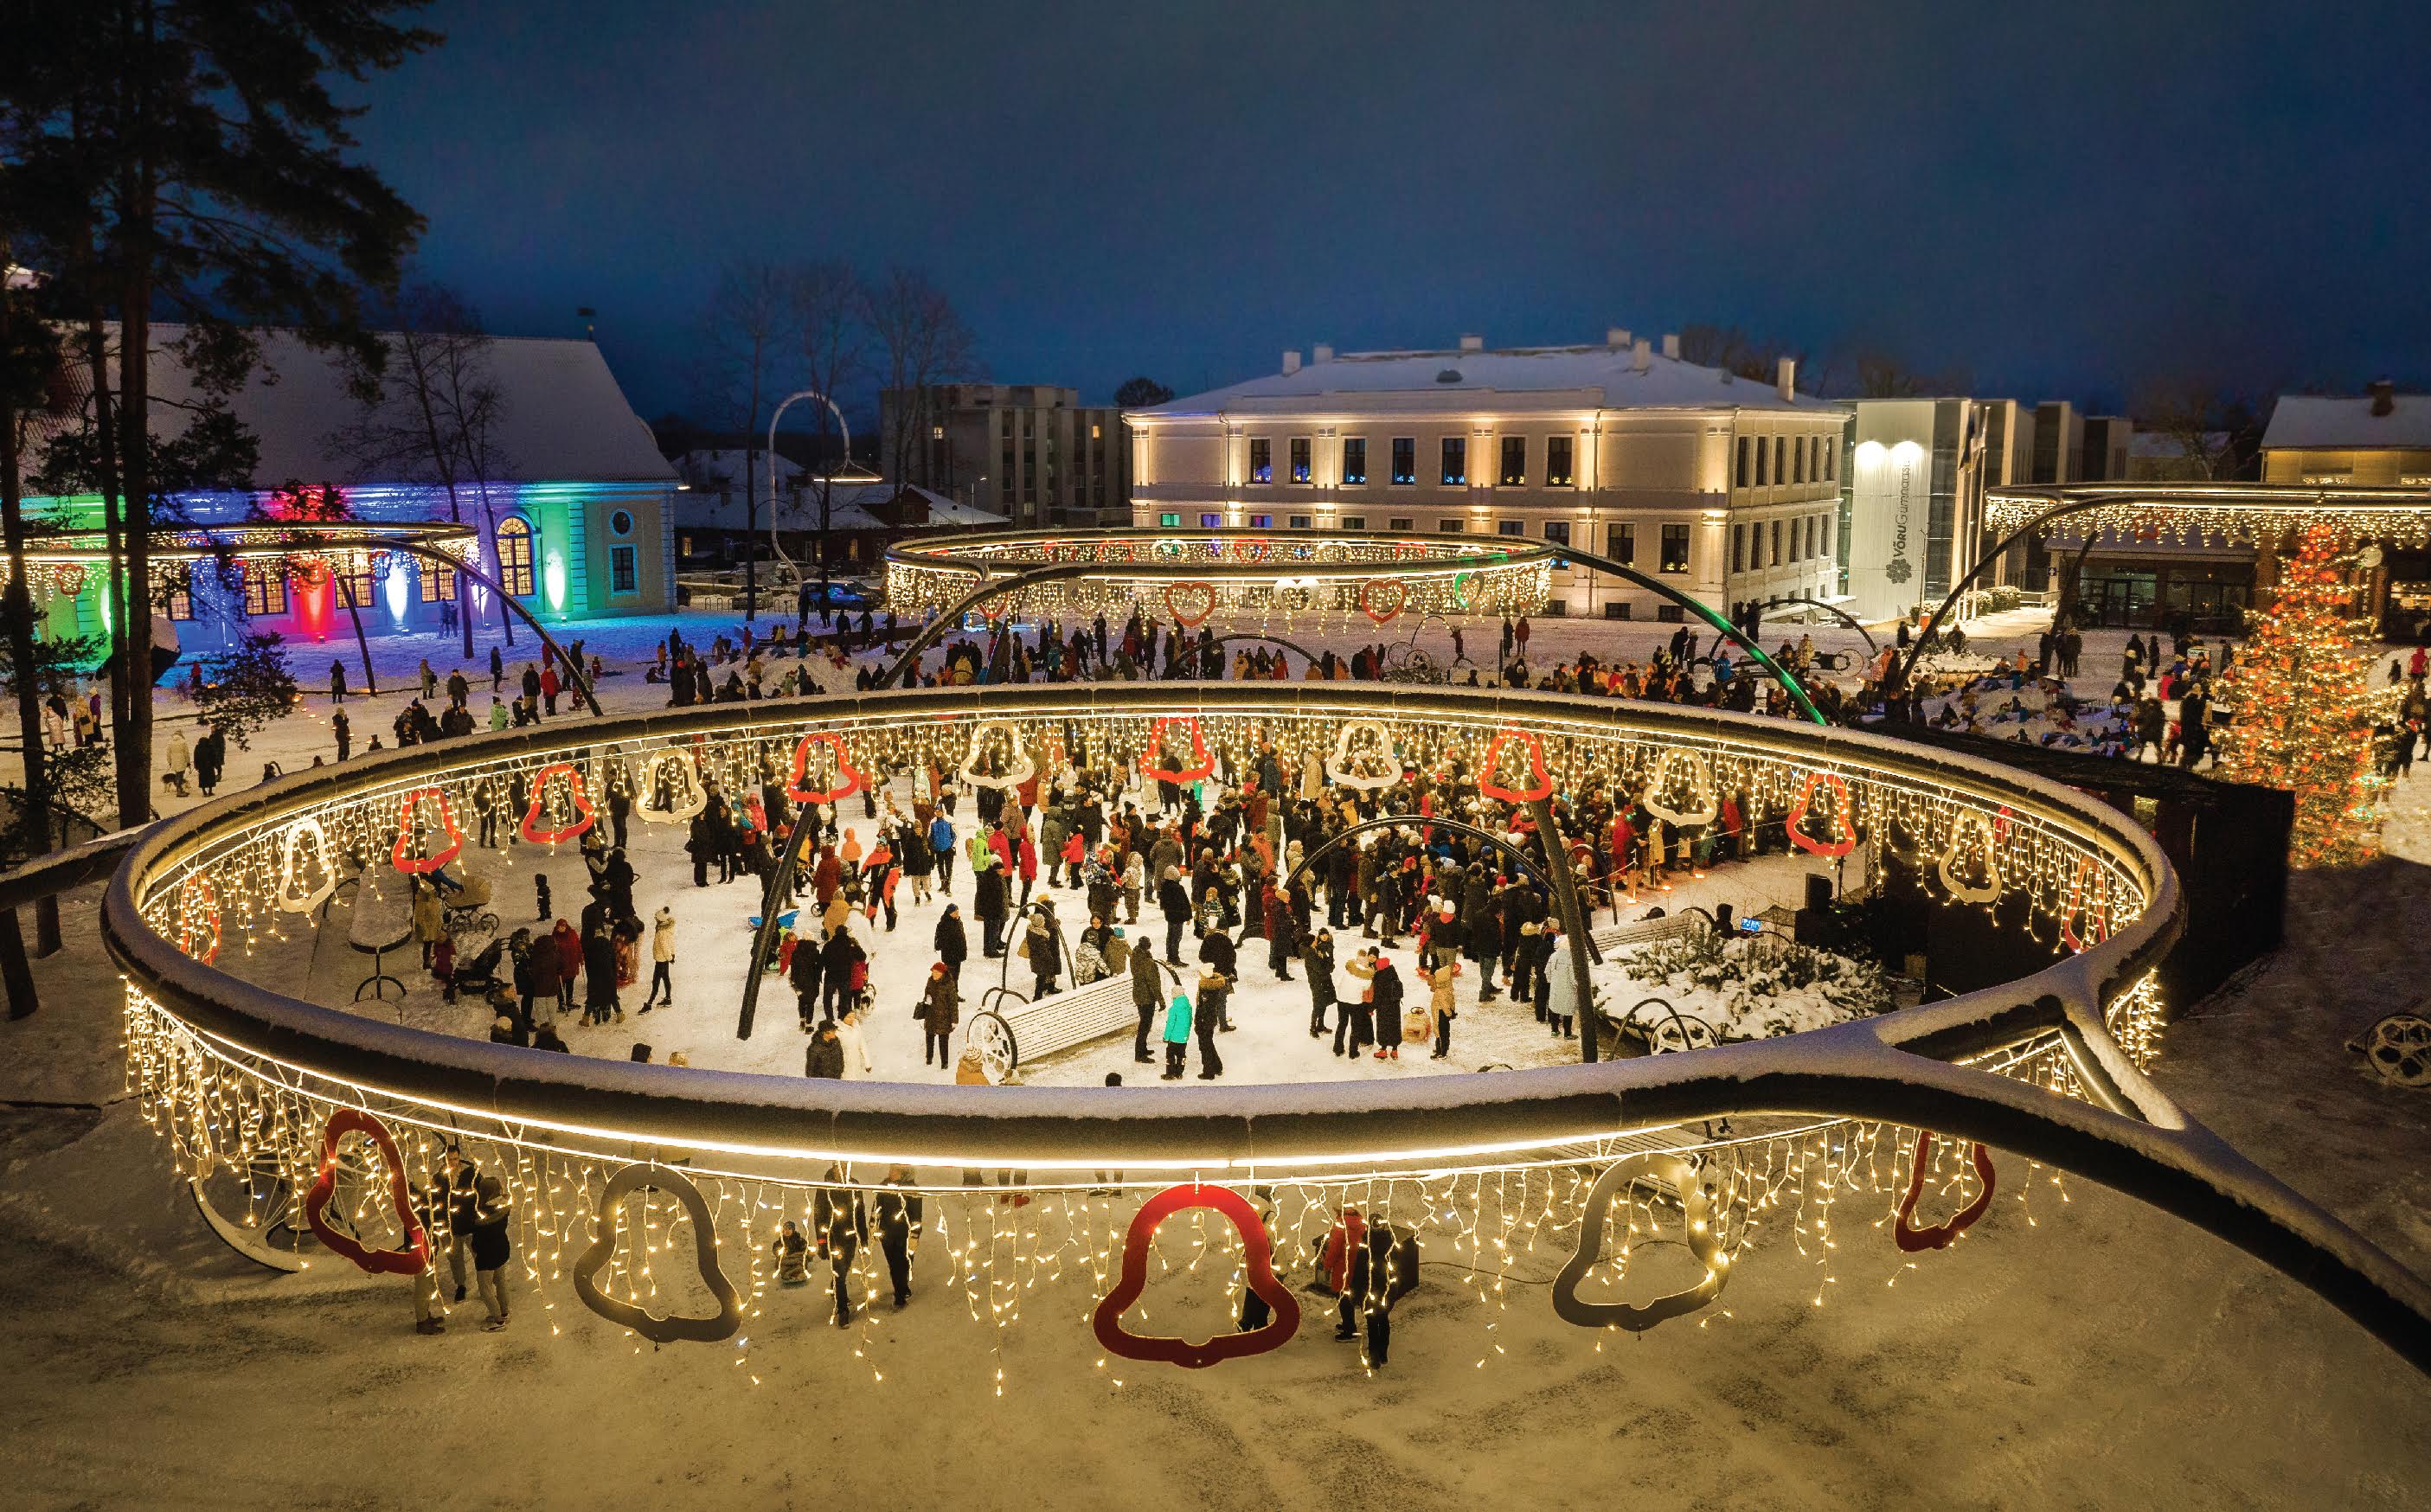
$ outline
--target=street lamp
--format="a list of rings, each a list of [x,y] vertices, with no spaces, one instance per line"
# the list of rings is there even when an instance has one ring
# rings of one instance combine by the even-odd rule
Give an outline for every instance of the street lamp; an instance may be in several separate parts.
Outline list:
[[[775,441],[780,418],[788,407],[798,400],[813,399],[824,404],[833,415],[843,435],[845,460],[849,462],[849,428],[842,412],[833,400],[819,391],[807,389],[789,395],[777,408],[772,416],[768,432],[769,469],[768,474],[768,505],[771,551],[798,582],[801,570],[782,549],[777,534],[777,483]],[[746,574],[748,569],[750,548],[746,538]],[[748,613],[756,611],[756,596]]]

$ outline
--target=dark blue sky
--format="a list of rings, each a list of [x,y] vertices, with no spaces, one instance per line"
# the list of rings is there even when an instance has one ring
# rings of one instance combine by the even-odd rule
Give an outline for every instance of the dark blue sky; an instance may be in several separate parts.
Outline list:
[[[979,338],[987,378],[1071,384],[1097,400],[1135,371],[1186,392],[1271,369],[1283,347],[1447,345],[1463,330],[1506,344],[1597,340],[1614,323],[1651,334],[1706,320],[1841,359],[1879,346],[1925,370],[1965,372],[1980,394],[2116,403],[2144,379],[2204,372],[2242,389],[2431,378],[2430,5],[2130,4],[629,4],[616,0],[445,0],[429,13],[449,42],[373,86],[365,151],[429,219],[423,267],[466,293],[502,333],[573,333],[586,303],[617,374],[645,415],[687,404],[687,329],[722,260],[734,253],[918,264],[952,294]]]

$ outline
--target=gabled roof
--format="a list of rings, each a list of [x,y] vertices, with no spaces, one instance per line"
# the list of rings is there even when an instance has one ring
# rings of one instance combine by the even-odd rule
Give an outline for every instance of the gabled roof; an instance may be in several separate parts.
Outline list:
[[[1825,412],[1840,408],[1804,395],[1784,401],[1774,385],[1651,352],[1647,370],[1637,372],[1629,347],[1599,345],[1481,351],[1400,351],[1341,354],[1303,365],[1295,372],[1272,374],[1126,413],[1132,417],[1199,416],[1232,411],[1320,411],[1329,397],[1342,396],[1363,411],[1397,408],[1383,399],[1402,398],[1413,409],[1473,408],[1484,395],[1511,395],[1540,404],[1568,403],[1609,409],[1739,409]]]
[[[503,395],[494,444],[509,481],[673,481],[677,475],[629,405],[595,343],[580,340],[495,338],[483,351],[486,375]],[[365,411],[349,392],[341,361],[310,349],[293,330],[261,331],[261,363],[230,407],[260,442],[260,460],[252,483],[261,490],[300,483],[423,482],[430,477],[374,477],[338,443],[340,433],[362,421]],[[182,326],[155,325],[149,367],[153,434],[165,440],[182,433],[198,395],[191,375],[169,347],[186,331]],[[78,402],[90,391],[81,370],[71,370]],[[393,387],[398,365],[393,359],[389,379]],[[29,472],[40,456],[27,456]]]
[[[2262,442],[2264,448],[2331,448],[2336,449],[2431,448],[2431,395],[2397,394],[2390,414],[2372,415],[2371,396],[2284,395],[2277,400]]]

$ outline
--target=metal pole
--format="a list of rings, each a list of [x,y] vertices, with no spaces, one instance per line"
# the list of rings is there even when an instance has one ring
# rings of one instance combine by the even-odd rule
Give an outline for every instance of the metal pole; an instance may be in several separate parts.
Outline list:
[[[1548,797],[1533,799],[1528,806],[1546,855],[1546,867],[1570,950],[1577,983],[1582,1061],[1590,1065],[1599,1059],[1601,1028],[1595,1006],[1585,919],[1573,874]]]
[[[1961,577],[1935,613],[1932,623],[1936,628],[1943,622],[1971,582],[2010,549],[2054,519],[2108,507],[2133,496],[2125,493],[2063,504],[2041,512],[2004,538],[1989,552],[1986,553]],[[1899,668],[1899,685],[1904,687],[1912,677],[1914,664],[1923,649],[1923,636],[1918,636]]]

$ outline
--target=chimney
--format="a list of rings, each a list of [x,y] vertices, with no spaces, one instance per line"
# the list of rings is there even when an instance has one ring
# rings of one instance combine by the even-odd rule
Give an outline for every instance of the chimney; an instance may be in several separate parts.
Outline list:
[[[1795,398],[1796,360],[1786,355],[1778,358],[1777,378],[1778,391],[1781,398],[1786,402]]]
[[[1662,338],[1663,356],[1668,360],[1678,360],[1680,356],[1680,337],[1675,333],[1667,333]]]
[[[2393,379],[2383,378],[2372,381],[2368,386],[2370,400],[2370,413],[2376,417],[2385,417],[2393,412],[2395,394]]]
[[[1284,376],[1295,374],[1300,369],[1300,354],[1296,348],[1283,351],[1282,371]]]
[[[1458,348],[1461,353],[1472,353],[1483,352],[1484,348],[1484,340],[1481,334],[1464,334],[1459,338]]]
[[[1630,347],[1632,340],[1632,332],[1626,328],[1608,328],[1606,337],[1608,348],[1615,351]]]
[[[1312,363],[1325,363],[1333,360],[1334,350],[1332,345],[1325,344],[1317,344],[1313,347]]]
[[[1648,372],[1651,366],[1651,343],[1647,339],[1638,339],[1634,342],[1632,366],[1634,371],[1642,374]]]

